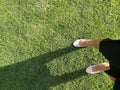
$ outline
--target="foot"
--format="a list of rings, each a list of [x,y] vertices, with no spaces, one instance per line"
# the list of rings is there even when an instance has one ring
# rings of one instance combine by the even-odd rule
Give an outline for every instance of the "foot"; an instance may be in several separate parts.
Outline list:
[[[86,42],[90,40],[83,39],[79,39],[73,42],[73,44],[74,47],[86,47],[86,45],[87,47]]]
[[[86,70],[87,73],[92,74],[101,73],[99,72],[105,71],[110,69],[109,64],[110,63],[100,63],[102,64],[92,65],[94,66],[89,66]]]

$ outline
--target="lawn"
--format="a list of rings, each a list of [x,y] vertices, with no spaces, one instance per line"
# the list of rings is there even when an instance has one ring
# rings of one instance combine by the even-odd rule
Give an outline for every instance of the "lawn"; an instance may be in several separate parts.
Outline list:
[[[71,45],[73,41],[79,38],[86,38],[90,39],[105,38],[120,39],[120,0],[0,0],[0,90],[111,90],[113,86],[113,82],[109,78],[104,72],[94,75],[90,75],[85,72],[85,68],[91,65],[104,62],[107,62],[100,52],[94,48],[88,47],[90,48],[75,48]]]

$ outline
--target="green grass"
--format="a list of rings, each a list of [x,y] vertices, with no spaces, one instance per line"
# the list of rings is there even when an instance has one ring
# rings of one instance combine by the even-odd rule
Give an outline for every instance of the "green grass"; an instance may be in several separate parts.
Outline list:
[[[97,38],[105,38],[120,39],[120,1],[118,0],[0,0],[0,90],[111,90],[113,84],[105,73],[102,73],[94,75],[90,75],[85,73],[85,68],[90,65],[98,63],[105,62],[106,61],[102,55],[95,49],[91,48],[87,48],[77,49],[71,46],[71,43],[79,37],[82,38],[96,39]]]

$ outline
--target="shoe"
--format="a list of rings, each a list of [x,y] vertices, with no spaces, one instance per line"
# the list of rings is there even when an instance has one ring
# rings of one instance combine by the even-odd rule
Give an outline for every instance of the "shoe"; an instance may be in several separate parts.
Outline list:
[[[95,71],[96,72],[92,71],[92,68],[98,65],[97,63],[97,65],[89,66],[86,70],[87,73],[92,74],[96,74],[101,72],[105,70]],[[108,63],[104,62],[106,63],[101,63],[101,64],[109,66],[109,63]]]
[[[80,45],[80,41],[82,40],[86,40],[84,39],[79,39],[73,42],[73,44],[74,47],[84,47]]]

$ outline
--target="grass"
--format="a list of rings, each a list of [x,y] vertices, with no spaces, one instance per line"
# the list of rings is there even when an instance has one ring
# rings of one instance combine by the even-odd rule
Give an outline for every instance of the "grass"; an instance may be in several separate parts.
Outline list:
[[[87,48],[77,49],[71,46],[71,43],[79,37],[82,38],[96,39],[97,38],[106,38],[119,39],[120,27],[120,0],[1,0],[0,3],[0,63],[0,90],[109,90],[113,88],[113,84],[105,73],[102,73],[94,75],[89,75],[85,73],[85,68],[90,65],[106,61],[102,55],[95,49],[91,48]]]

